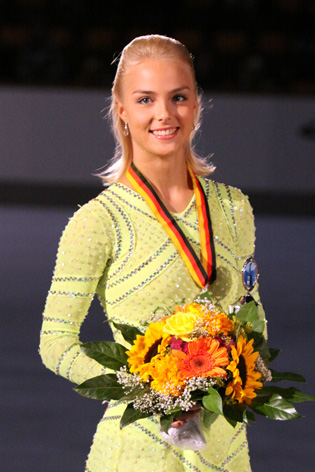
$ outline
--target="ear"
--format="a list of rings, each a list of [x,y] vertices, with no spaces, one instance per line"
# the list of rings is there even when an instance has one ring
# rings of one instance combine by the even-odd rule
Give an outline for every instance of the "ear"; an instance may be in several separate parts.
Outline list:
[[[120,103],[119,101],[118,106],[118,113],[120,117],[124,122],[128,121],[127,118],[125,110],[121,101]]]
[[[196,98],[193,109],[194,113],[194,121],[196,120],[198,113],[199,104],[198,103]]]
[[[198,103],[196,98],[194,105],[194,110],[195,114],[198,108]]]

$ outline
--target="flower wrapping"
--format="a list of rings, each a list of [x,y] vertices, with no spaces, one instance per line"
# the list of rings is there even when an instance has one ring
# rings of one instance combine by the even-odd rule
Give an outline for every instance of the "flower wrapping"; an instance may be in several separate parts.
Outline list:
[[[268,367],[280,351],[268,348],[265,337],[265,318],[262,308],[253,301],[245,305],[236,313],[228,315],[212,304],[206,292],[192,303],[174,306],[168,313],[158,308],[143,326],[143,330],[124,324],[113,323],[129,345],[129,349],[121,344],[108,341],[82,344],[85,353],[115,373],[105,374],[88,380],[74,388],[78,393],[84,396],[101,400],[118,400],[126,402],[126,408],[120,423],[121,427],[153,415],[159,415],[162,435],[169,442],[183,448],[201,449],[205,442],[200,426],[200,416],[204,427],[208,428],[218,415],[222,415],[233,427],[239,422],[248,423],[255,420],[255,412],[271,419],[286,420],[300,417],[292,403],[310,400],[314,401],[315,397],[305,394],[294,387],[282,388],[275,386],[266,386],[264,382],[276,382],[283,380],[301,382],[306,380],[301,376],[290,372],[278,373]],[[197,408],[201,408],[201,414],[192,419],[184,420],[184,424],[178,428],[171,427],[174,421],[183,417],[184,413]]]

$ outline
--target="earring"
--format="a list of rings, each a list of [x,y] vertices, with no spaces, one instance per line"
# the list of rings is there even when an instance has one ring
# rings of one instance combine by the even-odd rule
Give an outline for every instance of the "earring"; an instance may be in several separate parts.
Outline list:
[[[124,136],[128,136],[129,135],[129,131],[128,124],[129,123],[125,122],[124,130],[123,132]]]

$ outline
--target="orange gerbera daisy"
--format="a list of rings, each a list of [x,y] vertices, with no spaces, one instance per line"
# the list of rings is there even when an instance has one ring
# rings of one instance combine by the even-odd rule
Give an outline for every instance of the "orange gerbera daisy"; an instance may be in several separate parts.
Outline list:
[[[264,385],[257,381],[261,376],[260,372],[255,371],[256,361],[258,356],[258,352],[254,352],[253,343],[253,338],[247,343],[246,337],[239,336],[236,347],[232,346],[231,350],[232,360],[227,369],[231,371],[233,375],[233,379],[228,384],[226,390],[226,395],[230,395],[240,403],[250,404],[253,398],[254,398],[258,395],[253,391],[260,388]]]
[[[219,347],[219,343],[217,340],[210,338],[204,338],[202,337],[194,341],[193,341],[188,344],[188,353],[186,354],[181,351],[175,350],[171,351],[173,355],[178,358],[178,366],[181,378],[189,378],[198,376],[201,377],[219,377],[217,376],[225,377],[227,374],[223,368],[229,364],[228,353],[225,347]]]

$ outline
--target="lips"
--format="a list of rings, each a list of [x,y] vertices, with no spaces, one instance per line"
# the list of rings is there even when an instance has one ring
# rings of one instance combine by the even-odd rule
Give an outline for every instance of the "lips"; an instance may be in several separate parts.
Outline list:
[[[171,136],[175,134],[179,128],[177,127],[172,127],[174,128],[160,129],[154,130],[150,130],[150,131],[154,136],[159,137],[164,137]]]

